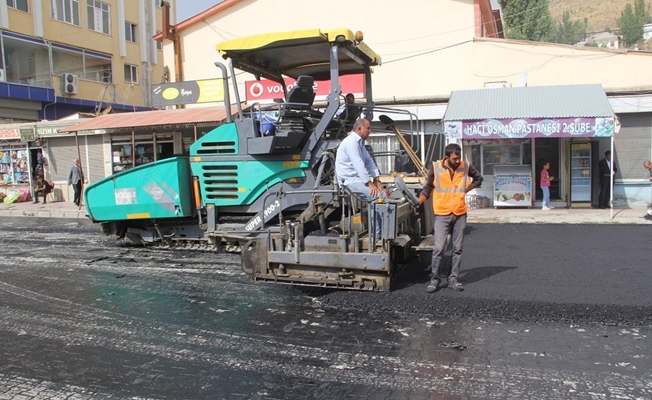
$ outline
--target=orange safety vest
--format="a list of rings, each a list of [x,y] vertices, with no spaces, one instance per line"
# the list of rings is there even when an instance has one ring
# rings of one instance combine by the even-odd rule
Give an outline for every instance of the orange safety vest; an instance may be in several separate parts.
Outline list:
[[[441,161],[434,161],[433,166],[434,175],[433,184],[434,188],[433,209],[435,215],[446,215],[453,214],[458,216],[467,213],[467,206],[465,202],[465,196],[467,188],[472,182],[468,177],[468,164],[462,161],[455,171],[451,180],[450,170],[443,166]]]

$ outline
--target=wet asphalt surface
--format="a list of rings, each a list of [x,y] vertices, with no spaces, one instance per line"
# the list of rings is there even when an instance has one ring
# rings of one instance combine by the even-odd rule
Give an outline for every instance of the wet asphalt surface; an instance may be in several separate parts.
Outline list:
[[[460,280],[467,288],[462,293],[444,289],[432,295],[425,292],[429,275],[418,262],[401,272],[391,293],[365,293],[255,284],[239,270],[239,256],[222,252],[128,248],[101,235],[98,227],[84,221],[29,218],[4,219],[0,233],[0,399],[481,399],[492,398],[547,399],[652,399],[652,299],[648,291],[652,282],[648,226],[497,225],[475,224],[469,226]]]

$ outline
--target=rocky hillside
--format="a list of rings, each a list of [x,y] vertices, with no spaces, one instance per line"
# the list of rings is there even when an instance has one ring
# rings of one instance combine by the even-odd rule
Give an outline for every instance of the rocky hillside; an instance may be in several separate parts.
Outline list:
[[[589,26],[589,30],[595,32],[605,31],[605,27],[609,27],[613,31],[617,30],[618,26],[616,22],[625,6],[629,3],[633,5],[635,0],[550,0],[549,5],[550,13],[555,21],[561,21],[564,12],[568,11],[572,20],[579,20],[588,19]],[[652,3],[652,0],[646,0],[646,6]]]

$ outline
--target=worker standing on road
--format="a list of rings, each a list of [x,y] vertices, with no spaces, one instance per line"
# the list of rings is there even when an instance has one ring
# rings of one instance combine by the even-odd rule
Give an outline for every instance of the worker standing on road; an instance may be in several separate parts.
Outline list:
[[[471,164],[461,160],[461,147],[457,144],[450,144],[446,146],[444,159],[433,162],[428,171],[426,183],[419,197],[419,204],[423,204],[433,193],[433,208],[435,219],[434,227],[435,239],[431,265],[432,277],[426,291],[432,293],[440,289],[440,283],[439,274],[445,248],[447,235],[451,232],[453,245],[452,266],[451,272],[448,278],[448,287],[457,291],[461,291],[465,289],[458,279],[460,270],[464,237],[467,215],[467,206],[465,200],[465,193],[481,185],[483,177]]]
[[[341,142],[337,150],[335,168],[336,166],[336,173],[339,184],[347,188],[355,196],[362,201],[372,203],[381,198],[386,201],[386,195],[384,191],[379,177],[380,173],[375,163],[364,145],[365,140],[369,137],[371,131],[370,122],[365,119],[357,119],[354,124],[352,132]],[[382,215],[376,212],[375,219],[375,226],[376,238],[380,238]]]

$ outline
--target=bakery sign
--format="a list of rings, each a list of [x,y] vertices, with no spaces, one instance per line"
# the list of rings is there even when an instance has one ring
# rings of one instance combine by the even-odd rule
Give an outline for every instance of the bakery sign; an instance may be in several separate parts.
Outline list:
[[[494,206],[530,206],[531,204],[532,189],[531,180],[527,179],[507,177],[503,178],[497,177],[494,184]]]
[[[615,117],[602,117],[592,118],[583,117],[579,118],[546,118],[542,119],[532,118],[508,119],[494,119],[459,121],[445,121],[445,133],[453,138],[476,139],[509,139],[579,137],[609,137],[613,136],[616,124]]]

